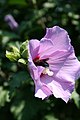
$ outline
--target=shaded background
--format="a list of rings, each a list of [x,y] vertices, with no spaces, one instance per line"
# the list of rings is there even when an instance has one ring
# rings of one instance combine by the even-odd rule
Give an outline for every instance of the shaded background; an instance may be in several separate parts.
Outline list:
[[[76,55],[80,60],[80,1],[78,0],[0,0],[0,120],[80,120],[80,81],[78,80],[76,84],[76,89],[72,96],[72,98],[67,104],[63,101],[61,99],[57,99],[52,96],[48,99],[43,101],[39,99],[34,97],[34,84],[26,70],[27,69],[22,66],[17,64],[10,61],[5,57],[5,53],[6,49],[8,50],[11,45],[15,45],[19,48],[21,43],[25,41],[27,39],[31,40],[29,39],[35,38],[40,40],[45,34],[46,27],[52,27],[56,25],[58,25],[63,28],[67,30],[69,34],[72,41],[72,46],[73,44],[75,51]],[[11,14],[19,25],[17,28],[11,29],[7,22],[4,19],[7,14]]]

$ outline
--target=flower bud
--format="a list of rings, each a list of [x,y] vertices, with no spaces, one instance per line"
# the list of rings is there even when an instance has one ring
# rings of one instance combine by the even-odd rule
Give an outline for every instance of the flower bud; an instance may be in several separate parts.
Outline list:
[[[22,58],[18,60],[18,64],[19,63],[26,65],[26,63],[27,63],[25,59]]]
[[[27,40],[21,44],[20,49],[20,53],[23,58],[28,58],[28,40]]]
[[[10,51],[6,51],[6,56],[9,60],[13,61],[17,61],[20,57],[20,53],[18,49],[19,48],[17,48],[14,46],[13,45],[11,49],[13,49],[9,52]]]
[[[9,15],[6,15],[4,19],[10,27],[12,29],[17,29],[18,28],[18,24],[15,20],[12,15],[8,14]]]

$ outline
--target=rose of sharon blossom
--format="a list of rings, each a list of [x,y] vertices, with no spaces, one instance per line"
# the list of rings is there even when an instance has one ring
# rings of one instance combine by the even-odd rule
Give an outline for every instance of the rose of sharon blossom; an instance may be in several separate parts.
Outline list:
[[[63,29],[57,26],[52,27],[54,28],[47,28],[46,34],[40,41],[35,39],[30,40],[29,45],[29,60],[28,58],[29,64],[29,68],[31,76],[34,81],[35,85],[35,97],[41,98],[43,99],[53,94],[56,98],[60,98],[64,100],[66,102],[68,101],[70,97],[72,92],[73,92],[75,83],[75,80],[79,78],[80,74],[80,63],[77,59],[75,55],[74,50],[70,42],[72,41],[70,39],[67,32]]]

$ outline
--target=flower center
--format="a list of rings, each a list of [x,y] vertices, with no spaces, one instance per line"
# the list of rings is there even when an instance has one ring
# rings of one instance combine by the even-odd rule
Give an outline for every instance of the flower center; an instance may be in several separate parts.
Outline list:
[[[40,57],[38,55],[33,61],[36,66],[42,66],[46,68],[47,67],[49,67],[49,65],[46,61],[48,60],[46,59],[40,60]]]
[[[48,59],[46,59],[40,60],[40,57],[38,55],[33,61],[36,66],[42,66],[46,68],[43,70],[42,74],[48,74],[49,76],[53,76],[53,72],[50,70],[49,69],[49,64],[47,62]]]

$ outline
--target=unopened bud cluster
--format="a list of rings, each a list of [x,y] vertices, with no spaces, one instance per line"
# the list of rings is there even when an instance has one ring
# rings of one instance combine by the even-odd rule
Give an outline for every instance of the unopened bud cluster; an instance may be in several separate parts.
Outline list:
[[[10,51],[6,51],[6,56],[10,61],[17,62],[23,64],[25,64],[26,66],[28,59],[27,61],[28,57],[28,46],[27,48],[28,44],[28,40],[27,40],[21,44],[20,48],[19,50],[16,46],[12,46]]]

